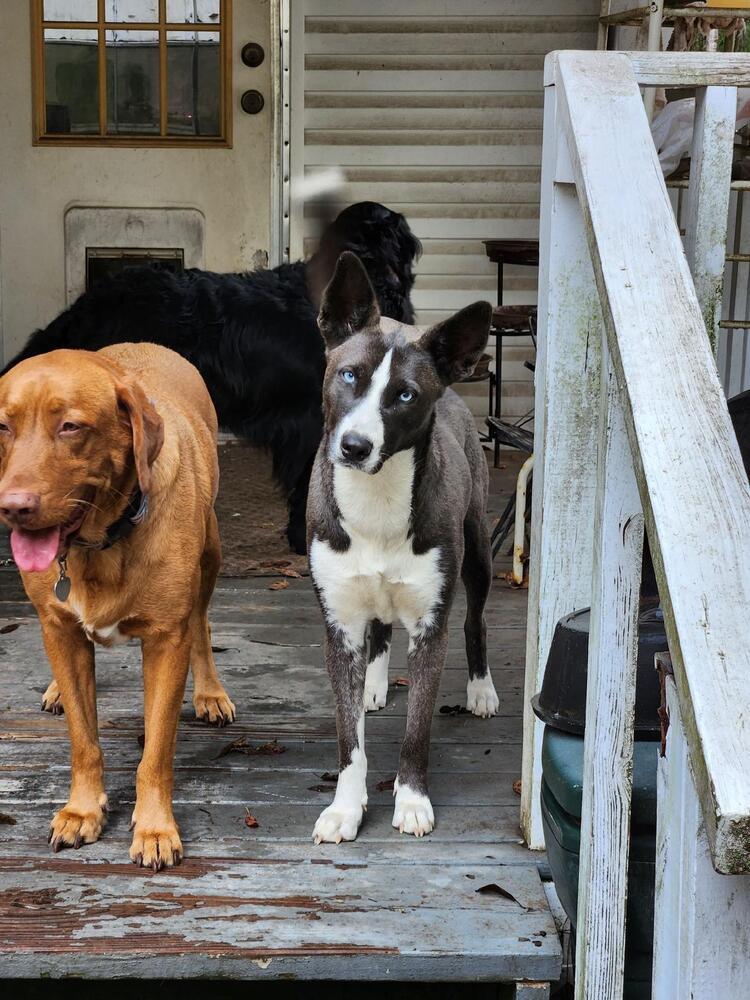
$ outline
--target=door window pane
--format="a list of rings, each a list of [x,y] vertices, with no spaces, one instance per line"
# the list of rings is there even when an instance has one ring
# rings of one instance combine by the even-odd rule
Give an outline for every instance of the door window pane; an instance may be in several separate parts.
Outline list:
[[[72,29],[45,29],[44,35],[45,101],[46,131],[51,134],[90,134],[99,132],[98,50],[96,30]]]
[[[220,19],[220,0],[167,0],[166,12],[168,23],[191,23],[218,24]]]
[[[193,137],[201,147],[228,143],[231,50],[223,33],[229,28],[224,15],[224,0],[35,0],[31,3],[35,73],[34,143],[60,142],[92,144],[117,138],[120,145],[179,144]]]
[[[105,21],[110,22],[149,22],[158,21],[158,0],[105,0]]]
[[[106,35],[107,86],[107,133],[112,134],[147,135],[159,134],[160,128],[158,32],[141,30],[107,30]]]
[[[167,32],[167,57],[168,135],[190,135],[215,136],[220,134],[221,83],[219,34],[205,31]]]
[[[48,21],[93,21],[97,19],[97,0],[44,0],[43,7],[43,18]]]

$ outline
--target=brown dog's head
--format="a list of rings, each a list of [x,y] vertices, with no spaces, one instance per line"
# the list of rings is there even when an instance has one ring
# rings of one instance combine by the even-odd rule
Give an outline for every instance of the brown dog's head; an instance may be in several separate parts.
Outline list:
[[[60,350],[21,362],[0,380],[0,518],[11,530],[11,547],[18,567],[26,572],[46,570],[60,553],[66,551],[73,535],[84,530],[89,540],[98,542],[106,529],[123,511],[136,480],[144,494],[150,490],[152,465],[163,443],[163,422],[141,388],[120,366],[94,352]]]

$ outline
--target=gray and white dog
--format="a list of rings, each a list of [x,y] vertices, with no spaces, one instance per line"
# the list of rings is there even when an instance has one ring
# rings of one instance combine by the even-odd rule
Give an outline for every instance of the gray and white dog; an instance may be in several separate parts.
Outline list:
[[[323,393],[325,430],[312,475],[307,514],[311,574],[326,623],[326,663],[334,691],[339,748],[339,775],[334,802],[320,814],[312,835],[316,843],[355,839],[367,802],[364,712],[385,706],[392,622],[400,621],[409,633],[409,687],[406,729],[396,781],[393,827],[420,837],[434,829],[434,814],[426,789],[430,726],[448,643],[447,623],[460,573],[468,595],[465,634],[469,673],[467,700],[469,711],[484,718],[495,714],[499,704],[487,664],[484,610],[492,575],[486,514],[488,470],[471,414],[449,385],[471,372],[487,342],[492,308],[487,302],[474,303],[409,343],[400,331],[383,332],[374,291],[356,255],[344,252],[323,296],[318,321],[328,351]]]

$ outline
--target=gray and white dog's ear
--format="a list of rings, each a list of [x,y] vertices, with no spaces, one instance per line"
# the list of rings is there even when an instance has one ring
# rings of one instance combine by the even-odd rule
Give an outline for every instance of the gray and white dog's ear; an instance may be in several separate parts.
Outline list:
[[[445,385],[449,385],[471,374],[487,344],[492,316],[492,306],[487,301],[479,301],[464,308],[451,317],[431,328],[417,341],[421,348],[431,355],[441,380]]]
[[[317,324],[329,350],[335,348],[350,336],[361,331],[378,327],[380,316],[376,295],[364,266],[354,253],[345,250],[339,257],[332,278],[323,293]]]

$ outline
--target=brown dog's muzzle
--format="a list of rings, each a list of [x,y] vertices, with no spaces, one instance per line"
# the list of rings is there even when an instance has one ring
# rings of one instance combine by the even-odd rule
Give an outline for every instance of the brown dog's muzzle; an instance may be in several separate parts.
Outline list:
[[[41,495],[30,490],[11,489],[0,493],[0,518],[10,529],[10,544],[14,559],[19,569],[28,572],[40,572],[48,569],[58,555],[65,550],[71,537],[80,527],[87,510],[88,503],[70,501],[55,515]],[[56,523],[50,524],[53,519]]]
[[[0,495],[0,513],[10,524],[23,526],[39,514],[41,499],[39,494],[19,491],[9,491]]]

